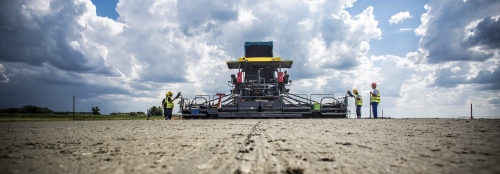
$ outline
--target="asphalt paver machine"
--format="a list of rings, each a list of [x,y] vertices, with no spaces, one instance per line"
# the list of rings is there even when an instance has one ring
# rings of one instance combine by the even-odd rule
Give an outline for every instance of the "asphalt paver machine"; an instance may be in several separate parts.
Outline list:
[[[293,60],[285,60],[279,57],[273,57],[273,41],[267,42],[245,42],[244,48],[246,52],[244,56],[235,61],[227,61],[228,68],[237,72],[231,75],[228,84],[230,91],[229,93],[218,93],[215,95],[198,95],[191,99],[182,98],[180,102],[181,113],[184,119],[199,118],[347,118],[348,94],[337,98],[332,94],[298,94],[290,93],[290,88],[292,81],[286,70],[292,68]]]

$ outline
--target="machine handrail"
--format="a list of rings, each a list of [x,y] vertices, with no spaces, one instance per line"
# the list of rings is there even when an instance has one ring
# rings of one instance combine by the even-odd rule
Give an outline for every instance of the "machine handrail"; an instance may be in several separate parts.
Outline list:
[[[298,103],[310,104],[310,102],[308,98],[307,99],[307,94],[295,94],[285,93],[284,98],[286,97],[287,98],[293,100]],[[299,100],[295,98],[294,98],[291,96],[298,97],[300,99],[307,100],[305,101]],[[300,95],[306,95],[306,98],[299,96]]]
[[[285,98],[282,99],[293,105],[293,106],[297,106],[295,107],[299,106],[299,105],[291,102]],[[283,106],[282,105],[282,107],[283,107]]]
[[[209,103],[208,102],[208,100],[203,96],[208,96],[210,101],[210,95],[196,95],[191,101],[190,106],[194,104],[192,103],[196,101],[196,99],[204,99],[205,100],[205,104]]]
[[[294,99],[292,100],[299,101],[291,97],[290,96],[290,95],[296,97],[306,100],[308,102],[303,102],[305,103],[309,102],[310,105],[312,100],[308,99],[308,95],[306,94],[299,94],[285,93],[285,95],[291,99]],[[298,95],[303,95],[307,96],[305,98]],[[301,100],[300,102],[302,102]]]

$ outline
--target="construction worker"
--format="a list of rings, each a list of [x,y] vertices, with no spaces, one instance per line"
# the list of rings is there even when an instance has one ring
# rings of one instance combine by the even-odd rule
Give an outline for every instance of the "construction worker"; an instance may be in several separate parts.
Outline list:
[[[356,112],[357,118],[361,118],[361,107],[363,103],[362,96],[358,93],[357,89],[354,89],[353,92],[355,94],[354,99],[355,97]]]
[[[165,120],[167,120],[171,119],[172,115],[172,112],[174,107],[174,103],[173,103],[176,98],[174,99],[172,99],[172,96],[173,94],[170,90],[166,95],[166,99],[165,97],[162,101],[162,105],[164,109],[164,112]]]
[[[375,119],[377,119],[377,109],[378,105],[380,102],[380,92],[377,88],[377,84],[375,82],[371,84],[371,86],[373,90],[373,92],[370,92],[370,102],[374,116]]]

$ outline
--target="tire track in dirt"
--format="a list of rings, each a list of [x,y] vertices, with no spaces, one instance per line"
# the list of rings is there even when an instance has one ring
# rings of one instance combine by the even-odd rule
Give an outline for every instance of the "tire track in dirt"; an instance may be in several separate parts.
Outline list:
[[[283,149],[287,149],[274,143],[275,139],[268,133],[264,127],[266,121],[261,120],[254,124],[248,132],[244,133],[234,133],[229,137],[223,138],[224,144],[222,149],[218,148],[216,151],[224,151],[221,153],[213,156],[198,166],[198,172],[207,173],[225,173],[229,172],[234,173],[302,173],[288,167],[288,162],[276,155]]]
[[[254,127],[250,133],[248,133],[245,142],[239,151],[236,158],[239,163],[237,168],[233,173],[303,173],[304,169],[300,167],[302,165],[300,160],[294,158],[290,158],[294,153],[291,147],[286,143],[286,139],[282,138],[276,138],[273,134],[277,127],[269,126],[269,121],[265,120],[258,122]]]
[[[211,141],[200,145],[200,147],[189,152],[182,152],[177,154],[184,157],[188,156],[192,158],[179,163],[174,161],[175,168],[171,170],[175,173],[228,173],[228,171],[236,171],[238,166],[238,161],[236,158],[247,140],[249,134],[246,132],[252,132],[252,131],[256,124],[254,124],[255,120],[245,121],[240,123],[224,120],[218,120],[218,123],[223,122],[227,122],[230,124],[218,124],[220,130],[218,134],[212,134],[210,137]],[[217,129],[216,127],[212,127],[212,129]]]

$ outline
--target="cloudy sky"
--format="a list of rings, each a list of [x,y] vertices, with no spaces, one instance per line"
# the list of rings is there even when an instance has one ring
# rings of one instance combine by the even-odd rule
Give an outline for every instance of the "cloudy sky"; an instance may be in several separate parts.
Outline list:
[[[358,0],[251,1],[145,0],[95,1],[87,0],[5,0],[0,3],[0,108],[34,105],[45,107],[58,111],[72,111],[72,96],[76,94],[78,111],[90,111],[92,106],[99,106],[102,113],[144,111],[154,105],[158,106],[167,91],[182,92],[184,97],[192,98],[197,94],[229,93],[227,82],[234,71],[227,68],[226,61],[235,60],[244,54],[243,45],[245,41],[274,41],[274,56],[294,60],[293,68],[288,71],[293,82],[290,92],[311,94],[332,93],[342,97],[346,90],[358,89],[365,99],[363,115],[368,116],[368,101],[371,82],[377,82],[383,98],[378,110],[384,110],[384,116],[399,118],[426,117],[452,117],[469,116],[471,102],[476,116],[500,116],[500,10],[500,0],[432,0],[428,1],[402,0]]]

